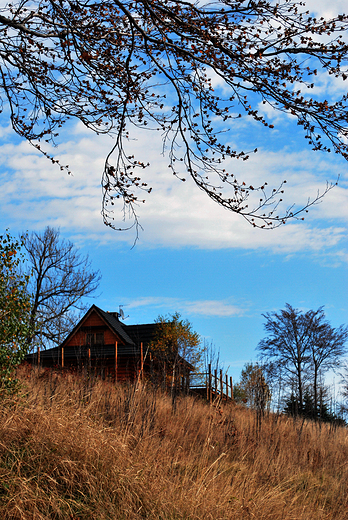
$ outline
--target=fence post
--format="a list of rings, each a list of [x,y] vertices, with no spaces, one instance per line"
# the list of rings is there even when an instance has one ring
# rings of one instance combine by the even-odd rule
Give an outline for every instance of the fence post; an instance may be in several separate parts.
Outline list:
[[[61,350],[61,367],[64,368],[64,347],[62,347]]]
[[[215,394],[215,398],[217,397],[218,385],[217,369],[215,369],[214,372],[214,383],[215,389],[214,387]]]
[[[232,376],[230,376],[230,380],[231,394],[231,399],[233,402],[234,397],[233,392],[233,383]]]
[[[229,397],[228,386],[228,378],[227,371],[225,376],[226,392],[226,401],[227,401]]]
[[[220,389],[221,401],[223,398],[223,380],[222,369],[220,369]]]
[[[212,403],[212,375],[211,370],[210,368],[209,379],[209,401],[211,405]]]
[[[208,367],[208,372],[204,375],[206,375],[206,398],[209,403],[210,399],[210,379],[211,369],[211,365],[209,362]]]

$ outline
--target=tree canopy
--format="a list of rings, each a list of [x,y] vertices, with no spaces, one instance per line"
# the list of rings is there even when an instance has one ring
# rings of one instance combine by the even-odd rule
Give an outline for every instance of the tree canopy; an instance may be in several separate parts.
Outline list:
[[[191,323],[187,320],[181,319],[180,313],[176,312],[175,314],[164,316],[159,315],[155,322],[156,326],[153,339],[149,345],[149,349],[150,357],[153,363],[151,373],[152,382],[156,384],[164,384],[166,387],[170,382],[172,398],[175,399],[178,387],[183,390],[183,381],[188,390],[187,384],[192,375],[195,375],[203,362],[203,355],[205,348],[198,333],[194,331]]]
[[[70,241],[61,239],[59,230],[47,226],[42,233],[34,232],[24,237],[23,242],[27,255],[28,270],[33,273],[29,281],[28,288],[32,295],[30,313],[31,331],[27,337],[28,347],[32,345],[34,338],[36,343],[46,348],[60,344],[65,336],[69,333],[80,317],[81,312],[86,310],[84,298],[93,295],[98,287],[101,276],[99,271],[93,271],[88,256],[81,255],[75,246]]]
[[[235,400],[247,403],[247,405],[254,409],[259,410],[263,412],[271,400],[271,391],[267,381],[265,373],[262,366],[257,363],[256,364],[250,363],[246,363],[242,369],[239,383],[236,384],[234,388]]]
[[[301,2],[285,0],[275,3],[265,0],[223,0],[208,4],[176,0],[20,0],[0,9],[0,55],[2,103],[9,107],[11,124],[15,131],[56,162],[45,146],[45,141],[54,144],[62,126],[71,118],[76,118],[94,132],[113,134],[114,142],[102,174],[104,222],[115,228],[113,207],[117,199],[122,200],[132,222],[138,225],[137,206],[151,191],[143,171],[148,165],[148,157],[134,157],[131,140],[139,129],[159,130],[163,140],[163,150],[168,156],[170,171],[184,181],[186,172],[200,189],[221,206],[239,214],[256,226],[273,227],[299,215],[300,208],[291,207],[279,214],[278,205],[285,187],[282,181],[275,187],[268,187],[266,182],[254,187],[237,178],[224,163],[229,158],[246,160],[255,147],[245,150],[235,149],[230,142],[237,122],[243,115],[270,129],[274,127],[259,106],[265,105],[297,119],[312,150],[333,151],[348,159],[346,95],[334,97],[316,95],[316,89],[322,73],[342,81],[347,79],[347,45],[342,34],[347,30],[348,18],[344,14],[330,19],[312,17]],[[306,205],[315,203],[322,193]]]
[[[323,306],[316,310],[311,310],[304,312],[294,308],[288,304],[278,313],[274,312],[263,314],[266,321],[264,325],[267,335],[258,345],[258,349],[265,359],[273,363],[274,373],[280,378],[284,378],[284,385],[290,392],[298,404],[297,412],[301,413],[304,408],[304,398],[305,394],[312,396],[314,410],[317,410],[319,402],[319,386],[320,378],[327,370],[337,368],[342,361],[342,357],[347,352],[348,327],[342,325],[337,328],[332,327],[326,319]]]
[[[30,297],[27,291],[28,276],[20,274],[19,267],[23,259],[20,250],[21,246],[21,242],[13,238],[9,233],[0,236],[0,395],[4,390],[8,390],[13,388],[16,382],[14,375],[14,370],[19,363],[23,360],[26,353],[26,340],[27,336],[30,331]]]
[[[204,347],[201,343],[201,339],[198,333],[194,331],[191,323],[187,320],[181,319],[179,312],[172,315],[166,316],[159,316],[156,320],[156,329],[155,336],[151,344],[150,349],[155,358],[161,363],[166,363],[167,367],[174,371],[183,361],[191,365],[192,369],[198,370],[202,359]]]

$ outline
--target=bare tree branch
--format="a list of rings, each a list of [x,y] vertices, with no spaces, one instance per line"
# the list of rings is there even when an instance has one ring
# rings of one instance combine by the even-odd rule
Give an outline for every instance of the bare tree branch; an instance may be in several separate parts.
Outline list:
[[[157,130],[163,135],[163,148],[168,155],[171,172],[183,181],[183,168],[198,187],[220,206],[245,217],[253,226],[271,228],[283,224],[289,219],[298,218],[303,210],[318,202],[336,184],[336,180],[301,208],[293,206],[281,212],[279,204],[284,186],[269,187],[266,182],[258,186],[251,186],[237,178],[225,165],[229,159],[246,160],[254,150],[237,150],[229,145],[228,134],[236,120],[245,115],[271,130],[273,126],[258,108],[260,101],[276,110],[295,116],[313,150],[333,151],[348,160],[347,95],[328,100],[314,94],[319,71],[346,81],[348,48],[344,35],[348,27],[348,17],[342,14],[329,20],[312,18],[302,4],[292,0],[275,3],[267,1],[222,0],[206,6],[178,0],[106,0],[97,2],[93,0],[37,0],[30,3],[24,0],[16,4],[9,4],[0,10],[0,88],[4,101],[9,104],[12,127],[17,133],[29,141],[54,162],[59,162],[46,151],[42,142],[55,142],[62,126],[71,118],[76,118],[94,132],[112,134],[116,141],[106,160],[102,177],[103,195],[103,217],[106,224],[119,229],[114,220],[113,211],[117,199],[124,202],[124,214],[131,218],[130,226],[139,229],[137,206],[151,192],[144,171],[148,166],[147,159],[135,158],[130,150],[129,140],[135,128]],[[224,97],[212,87],[212,76],[217,74],[224,86]]]
[[[342,357],[347,351],[346,343],[348,338],[348,327],[342,326],[335,328],[327,321],[322,307],[314,311],[302,312],[288,304],[279,313],[275,312],[264,314],[266,321],[264,326],[268,335],[258,344],[258,350],[269,360],[282,368],[282,373],[296,398],[299,406],[299,414],[304,402],[304,397],[309,385],[310,391],[313,397],[314,408],[316,411],[318,404],[318,389],[320,375],[330,369],[337,368],[342,361]]]
[[[32,271],[32,275],[30,283],[29,290],[32,294],[31,319],[32,328],[36,330],[36,342],[40,342],[45,349],[51,344],[59,344],[70,331],[85,308],[83,298],[92,296],[98,286],[101,277],[99,271],[92,271],[89,259],[80,255],[72,243],[61,239],[59,230],[47,227],[43,233],[34,233],[24,238],[24,246],[27,252],[29,267]],[[35,336],[29,335],[28,340],[29,346],[33,341]]]

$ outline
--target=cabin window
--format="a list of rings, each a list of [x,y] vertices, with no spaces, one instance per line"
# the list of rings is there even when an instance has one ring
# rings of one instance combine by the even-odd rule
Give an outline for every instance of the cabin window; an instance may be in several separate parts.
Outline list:
[[[100,333],[90,333],[86,334],[86,345],[90,346],[97,345],[103,345],[104,343],[104,333],[102,332]]]
[[[95,344],[98,345],[103,345],[104,343],[104,333],[96,333],[95,336]]]

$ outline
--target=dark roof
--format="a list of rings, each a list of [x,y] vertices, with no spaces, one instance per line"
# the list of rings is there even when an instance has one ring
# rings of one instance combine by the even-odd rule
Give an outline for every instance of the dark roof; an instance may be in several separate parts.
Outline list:
[[[119,337],[124,340],[125,343],[129,345],[134,346],[134,342],[124,330],[124,325],[119,320],[116,313],[109,313],[104,311],[95,305],[93,304],[87,312],[81,319],[62,343],[61,346],[65,345],[75,333],[92,312],[95,311]]]
[[[139,346],[141,342],[143,343],[144,355],[146,351],[146,347],[156,338],[156,329],[158,325],[156,322],[151,324],[126,325],[122,324],[126,329],[127,333],[133,340]],[[181,356],[179,356],[179,361],[185,364],[189,369],[194,370],[193,365],[187,361]]]
[[[127,344],[134,345],[134,342],[125,330],[127,326],[119,321],[118,317],[118,313],[114,312],[106,312],[94,305],[90,309],[94,308],[99,314],[108,324],[112,330],[118,334]]]
[[[157,323],[153,323],[151,324],[146,324],[128,325],[122,324],[125,329],[127,333],[138,346],[142,342],[144,347],[148,346],[150,342],[154,340]]]

